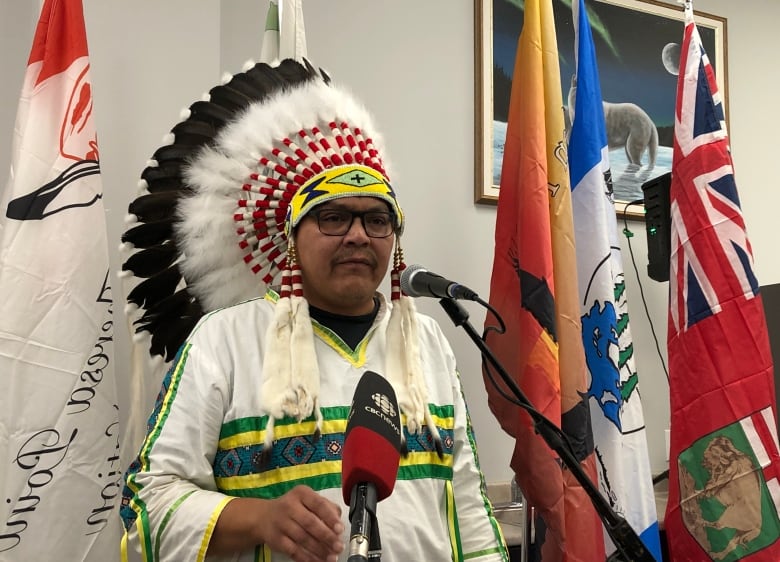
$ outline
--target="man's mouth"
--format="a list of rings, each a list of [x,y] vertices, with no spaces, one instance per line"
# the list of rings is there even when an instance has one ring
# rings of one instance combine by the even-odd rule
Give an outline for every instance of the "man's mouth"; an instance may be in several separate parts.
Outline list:
[[[350,257],[336,260],[336,265],[360,265],[368,267],[374,267],[374,261],[367,257]]]

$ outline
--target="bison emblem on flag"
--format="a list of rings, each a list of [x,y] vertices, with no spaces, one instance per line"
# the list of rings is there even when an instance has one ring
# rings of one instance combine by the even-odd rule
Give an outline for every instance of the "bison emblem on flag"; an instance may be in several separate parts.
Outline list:
[[[679,455],[678,464],[683,524],[713,560],[726,562],[743,558],[779,540],[777,502],[780,498],[777,474],[772,471],[767,448],[775,449],[774,424],[770,410],[766,410],[736,422],[699,439]]]

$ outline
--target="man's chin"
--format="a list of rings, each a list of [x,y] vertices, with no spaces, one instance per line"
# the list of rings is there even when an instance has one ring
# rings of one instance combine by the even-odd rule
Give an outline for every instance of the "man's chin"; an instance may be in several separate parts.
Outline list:
[[[336,291],[336,295],[339,301],[347,308],[353,309],[360,308],[360,309],[367,308],[366,312],[370,312],[373,308],[373,299],[377,288],[375,283],[362,282],[364,283],[348,283],[343,285]],[[362,311],[357,314],[362,314]]]

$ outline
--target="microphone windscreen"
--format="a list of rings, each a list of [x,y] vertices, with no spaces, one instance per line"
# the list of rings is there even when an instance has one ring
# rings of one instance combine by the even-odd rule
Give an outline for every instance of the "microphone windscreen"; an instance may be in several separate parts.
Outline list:
[[[401,272],[400,283],[400,288],[405,294],[413,297],[420,296],[418,291],[412,286],[412,280],[415,274],[419,271],[426,271],[420,264],[413,264],[408,266]]]
[[[342,492],[345,504],[349,506],[352,489],[358,484],[363,482],[375,484],[378,502],[392,493],[397,475],[400,458],[401,444],[401,428],[399,408],[394,390],[388,381],[376,373],[368,370],[360,379],[355,391],[347,423],[342,454]]]

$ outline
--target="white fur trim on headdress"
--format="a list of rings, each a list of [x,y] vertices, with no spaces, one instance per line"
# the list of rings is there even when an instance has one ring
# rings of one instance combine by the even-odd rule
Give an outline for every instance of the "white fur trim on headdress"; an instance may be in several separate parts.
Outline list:
[[[317,434],[321,433],[322,415],[319,409],[319,373],[314,346],[314,336],[307,302],[301,297],[278,299],[274,313],[274,318],[266,333],[265,345],[264,370],[265,376],[261,394],[261,404],[268,413],[270,418],[279,419],[285,416],[291,416],[300,420],[315,414]],[[266,428],[265,450],[269,450],[274,437],[273,426]]]
[[[428,427],[436,443],[437,448],[440,447],[440,437],[429,410],[427,387],[421,361],[416,308],[412,299],[406,296],[402,296],[393,303],[387,330],[386,368],[388,378],[396,391],[400,407],[406,416],[406,426],[410,433],[415,434],[424,426]]]

